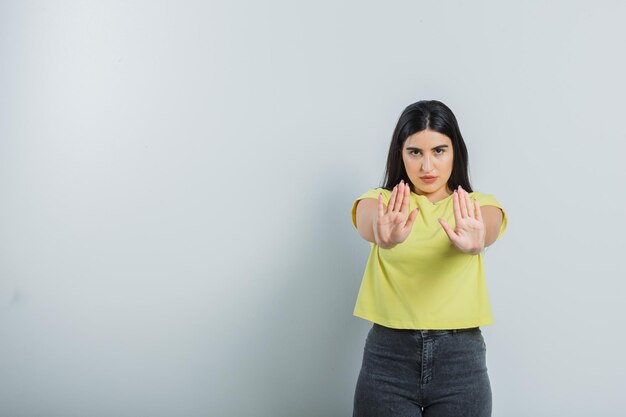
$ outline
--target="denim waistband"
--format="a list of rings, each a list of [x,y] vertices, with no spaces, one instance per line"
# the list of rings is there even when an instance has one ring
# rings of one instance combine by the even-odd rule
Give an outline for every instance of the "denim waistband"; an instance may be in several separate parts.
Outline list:
[[[442,335],[451,333],[466,332],[476,332],[480,331],[480,327],[475,327],[455,329],[399,329],[391,328],[381,325],[377,323],[373,323],[373,326],[383,329],[395,331],[406,332],[412,332],[419,335],[423,337],[432,336]]]

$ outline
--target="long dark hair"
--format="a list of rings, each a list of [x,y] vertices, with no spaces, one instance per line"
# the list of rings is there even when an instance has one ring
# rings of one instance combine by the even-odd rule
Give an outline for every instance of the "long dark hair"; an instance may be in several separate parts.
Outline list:
[[[405,142],[408,137],[427,128],[445,135],[451,139],[453,150],[453,168],[447,184],[450,190],[454,190],[460,185],[468,193],[473,191],[469,180],[468,171],[469,162],[467,149],[459,128],[456,118],[451,110],[442,102],[435,100],[423,100],[412,104],[405,108],[400,117],[393,133],[388,155],[385,175],[382,188],[390,190],[402,180],[411,185],[411,189],[414,190],[405,168],[401,153]]]

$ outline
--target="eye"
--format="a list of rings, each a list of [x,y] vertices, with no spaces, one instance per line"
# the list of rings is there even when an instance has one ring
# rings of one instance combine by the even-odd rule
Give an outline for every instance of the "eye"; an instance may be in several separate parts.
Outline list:
[[[441,148],[436,148],[435,151],[437,155],[442,155],[444,152],[445,154],[445,149]],[[412,150],[408,153],[411,155],[415,155],[421,151],[416,150]]]

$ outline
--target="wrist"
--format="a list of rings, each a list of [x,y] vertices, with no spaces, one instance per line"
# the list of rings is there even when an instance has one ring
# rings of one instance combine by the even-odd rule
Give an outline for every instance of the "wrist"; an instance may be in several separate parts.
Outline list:
[[[386,242],[385,242],[381,239],[378,233],[377,222],[376,224],[376,219],[375,219],[372,224],[374,237],[375,244],[379,246],[380,248],[385,249],[390,249],[396,246],[395,242],[394,244]]]
[[[383,249],[391,249],[397,245],[398,244],[388,244],[384,243],[380,242],[382,243],[377,243],[378,246]]]
[[[381,239],[380,238],[376,232],[375,235],[375,241],[376,245],[383,249],[390,249],[396,246],[396,245],[397,244],[393,243],[386,242]]]
[[[480,247],[469,250],[467,253],[471,255],[476,255],[482,252],[484,248],[484,246],[482,247]]]

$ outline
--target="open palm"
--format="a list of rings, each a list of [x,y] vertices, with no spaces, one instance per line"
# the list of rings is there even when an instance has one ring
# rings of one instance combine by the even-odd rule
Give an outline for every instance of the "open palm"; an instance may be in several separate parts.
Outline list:
[[[378,198],[378,207],[377,216],[374,225],[374,233],[376,241],[381,245],[390,247],[397,244],[404,242],[411,230],[417,214],[418,208],[415,209],[407,216],[410,198],[410,187],[401,180],[401,183],[395,186],[390,197],[388,206],[384,208],[381,194]]]
[[[486,230],[477,200],[472,204],[468,193],[460,186],[454,192],[453,201],[453,205],[456,228],[453,230],[444,219],[440,218],[439,221],[454,246],[464,253],[475,254],[479,253],[484,247],[484,242]]]

